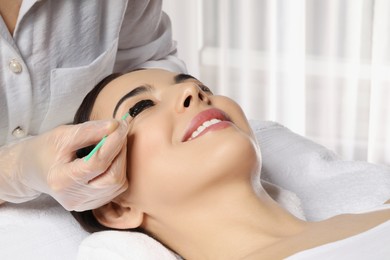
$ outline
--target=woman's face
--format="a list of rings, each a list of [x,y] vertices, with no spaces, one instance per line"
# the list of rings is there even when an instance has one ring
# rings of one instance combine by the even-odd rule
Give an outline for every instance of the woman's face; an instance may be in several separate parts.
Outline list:
[[[145,213],[152,214],[158,210],[167,210],[172,206],[176,207],[183,203],[188,204],[192,200],[199,199],[200,194],[207,193],[220,184],[234,182],[239,179],[251,181],[260,164],[258,149],[250,127],[240,107],[232,100],[226,97],[214,95],[199,81],[191,77],[157,69],[151,69],[132,72],[119,77],[107,85],[98,96],[93,108],[91,119],[101,119],[112,118],[115,110],[114,118],[119,119],[131,109],[131,114],[135,116],[130,123],[130,130],[128,135],[127,158],[127,173],[129,181],[129,188],[121,197],[134,204],[141,205]]]

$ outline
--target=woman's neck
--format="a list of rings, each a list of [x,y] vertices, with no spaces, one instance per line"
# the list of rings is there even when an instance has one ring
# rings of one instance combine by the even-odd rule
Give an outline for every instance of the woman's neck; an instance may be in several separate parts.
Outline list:
[[[11,0],[13,1],[7,0],[0,0],[0,14],[2,17],[11,35],[13,35],[17,20],[22,0]]]
[[[304,223],[283,209],[272,200],[264,190],[255,193],[253,188],[242,184],[241,187],[229,187],[229,192],[217,191],[211,194],[205,194],[196,201],[189,203],[187,209],[180,208],[180,212],[170,212],[163,221],[148,221],[149,228],[159,239],[186,259],[238,259],[243,258],[255,251],[271,246],[284,238],[300,233],[305,227]]]

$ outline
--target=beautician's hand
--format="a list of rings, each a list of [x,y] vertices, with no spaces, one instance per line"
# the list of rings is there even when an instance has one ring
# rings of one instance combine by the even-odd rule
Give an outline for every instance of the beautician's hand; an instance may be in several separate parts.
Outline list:
[[[58,201],[65,209],[70,210],[82,211],[95,208],[105,204],[122,192],[127,189],[126,166],[126,144],[129,125],[127,121],[107,120],[103,121],[92,121],[77,125],[71,125],[61,126],[42,135],[31,138],[17,144],[12,149],[11,160],[16,160],[18,167],[7,172],[12,175],[7,184],[4,186],[4,177],[0,180],[1,186],[2,199],[12,202],[18,202],[27,201],[36,197],[42,192],[50,195]],[[103,146],[87,161],[82,158],[76,158],[75,152],[79,149],[98,143],[104,135],[108,136]],[[9,193],[4,199],[4,190]]]

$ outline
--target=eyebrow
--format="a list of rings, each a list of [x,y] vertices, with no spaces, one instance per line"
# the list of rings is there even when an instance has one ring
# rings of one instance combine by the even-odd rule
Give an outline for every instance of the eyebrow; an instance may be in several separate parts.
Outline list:
[[[117,111],[123,102],[128,99],[137,95],[139,95],[146,92],[150,92],[152,89],[153,88],[149,85],[141,85],[143,86],[139,86],[132,90],[121,98],[117,103],[114,109],[113,114],[113,118],[115,118]],[[179,84],[189,79],[193,79],[197,80],[196,78],[188,74],[180,73],[182,74],[175,75],[174,78],[174,82],[175,84]]]
[[[121,98],[117,103],[114,109],[113,114],[113,118],[115,118],[117,111],[123,102],[128,99],[137,95],[139,95],[143,93],[151,91],[152,87],[149,85],[141,85],[143,86],[139,86],[132,90]]]
[[[177,84],[181,83],[186,80],[190,79],[194,79],[197,80],[196,78],[191,75],[187,74],[182,74],[184,73],[180,74],[179,74],[174,77],[174,81],[176,85]]]

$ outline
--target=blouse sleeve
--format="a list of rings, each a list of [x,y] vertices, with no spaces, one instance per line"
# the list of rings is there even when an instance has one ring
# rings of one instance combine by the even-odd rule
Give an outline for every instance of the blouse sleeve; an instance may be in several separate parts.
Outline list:
[[[118,49],[114,71],[126,71],[138,68],[161,68],[177,72],[186,72],[186,68],[184,62],[177,57],[177,51],[176,44],[172,38],[172,32],[170,19],[162,10],[162,1],[129,1],[127,7],[119,36]]]

